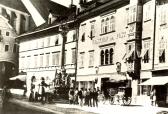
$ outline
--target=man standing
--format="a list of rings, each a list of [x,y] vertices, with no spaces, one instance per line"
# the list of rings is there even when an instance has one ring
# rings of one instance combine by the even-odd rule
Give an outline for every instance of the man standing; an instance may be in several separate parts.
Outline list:
[[[98,91],[96,91],[96,88],[94,88],[93,93],[93,105],[95,108],[95,104],[98,108]]]
[[[73,88],[70,88],[69,93],[69,104],[73,104],[74,98],[74,92]]]
[[[80,88],[82,89],[78,92],[79,100],[79,104],[82,108],[83,104],[83,88]]]

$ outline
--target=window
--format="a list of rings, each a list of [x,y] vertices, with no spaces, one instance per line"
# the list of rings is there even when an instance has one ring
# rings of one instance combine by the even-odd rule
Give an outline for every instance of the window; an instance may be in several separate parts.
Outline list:
[[[107,48],[105,51],[105,64],[108,65],[109,63],[109,52]]]
[[[73,34],[73,41],[76,41],[77,37],[76,35],[76,31],[74,31]]]
[[[81,26],[81,30],[82,34],[81,39],[82,42],[85,42],[85,32],[86,24],[85,24]]]
[[[112,48],[106,48],[102,50],[101,49],[100,56],[100,61],[101,59],[100,64],[103,65],[112,65],[114,61],[113,60],[114,51],[114,47],[110,47]]]
[[[25,67],[25,56],[23,56],[20,58],[19,67],[22,69],[26,68]]]
[[[94,51],[90,51],[89,54],[89,65],[90,67],[94,66]]]
[[[161,63],[165,63],[165,50],[164,49],[160,49],[159,52],[159,62]]]
[[[38,55],[34,55],[34,67],[36,68],[38,64]]]
[[[143,49],[141,54],[142,60],[144,63],[149,63],[149,54],[150,46],[150,42],[148,41],[144,41],[143,44]]]
[[[115,31],[115,19],[113,15],[110,20],[110,31]]]
[[[107,33],[109,29],[109,18],[107,18],[105,24],[104,33]]]
[[[91,27],[90,36],[91,40],[95,35],[95,22],[91,22]]]
[[[134,57],[134,51],[135,51],[132,44],[128,44],[128,48],[127,53],[128,51],[127,55],[127,59],[128,63],[133,63]]]
[[[47,46],[50,46],[50,37],[47,37]]]
[[[59,35],[56,35],[55,44],[55,46],[59,44]]]
[[[144,4],[144,21],[149,21],[151,18],[151,5],[150,4],[146,4],[145,6]]]
[[[26,32],[26,28],[25,27],[26,23],[26,19],[24,15],[21,15],[21,30],[20,28],[21,32],[22,33]]]
[[[67,50],[65,50],[64,53],[64,64],[67,64]]]
[[[52,55],[52,65],[59,65],[59,60],[60,52],[53,52]]]
[[[17,46],[18,45],[14,44],[13,51],[15,54],[17,51]]]
[[[160,22],[161,24],[159,25],[165,25],[166,23],[166,10],[165,6],[161,8],[161,12],[160,16],[161,14],[160,18]]]
[[[43,58],[44,54],[40,54],[40,67],[43,67]]]
[[[144,63],[149,63],[149,52],[148,49],[144,56]]]
[[[104,32],[105,29],[104,30],[105,25],[105,23],[104,19],[102,19],[101,24],[101,34],[105,33],[105,30]]]
[[[84,66],[84,57],[85,53],[83,52],[81,53],[80,54],[80,66],[78,67],[83,68]]]
[[[11,22],[11,24],[15,30],[16,28],[17,17],[15,13],[16,12],[12,12],[11,17],[12,15],[11,19],[12,17]]]
[[[76,49],[74,49],[76,48],[72,49],[72,64],[74,64],[76,60]]]
[[[113,64],[113,48],[111,48],[110,51],[110,64]]]
[[[5,51],[6,53],[9,49],[9,45],[5,45]]]
[[[104,50],[102,50],[100,55],[101,61],[101,65],[104,65]]]
[[[26,58],[27,62],[27,66],[26,64],[27,68],[30,68],[31,60],[31,56],[27,56],[27,60]]]
[[[6,36],[9,36],[9,32],[6,32]]]
[[[84,34],[83,32],[81,41],[84,42],[85,42],[85,32]]]
[[[129,23],[131,23],[136,21],[136,6],[133,6],[129,8]]]
[[[125,12],[126,16],[125,14],[126,27],[128,26],[129,20],[129,8],[126,8],[126,14]]]
[[[159,63],[165,63],[165,51],[167,43],[166,40],[164,40],[163,36],[159,43],[160,47],[159,48]]]
[[[46,67],[50,66],[49,65],[49,55],[51,54],[47,53],[46,54]]]

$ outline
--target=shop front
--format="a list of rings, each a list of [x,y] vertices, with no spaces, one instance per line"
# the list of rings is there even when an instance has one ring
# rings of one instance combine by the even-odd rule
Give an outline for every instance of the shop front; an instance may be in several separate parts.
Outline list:
[[[168,84],[167,86],[168,80],[168,76],[155,76],[155,77],[153,76],[152,78],[148,79],[148,80],[141,83],[140,85],[143,86],[151,86],[151,90],[149,94],[151,94],[152,91],[155,90],[156,100],[157,105],[160,106],[168,106]]]

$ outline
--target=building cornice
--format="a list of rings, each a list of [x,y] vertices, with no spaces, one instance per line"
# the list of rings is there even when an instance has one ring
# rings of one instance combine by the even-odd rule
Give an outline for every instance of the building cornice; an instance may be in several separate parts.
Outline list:
[[[112,0],[104,4],[94,8],[87,10],[87,9],[79,13],[79,15],[77,17],[80,22],[81,22],[90,18],[101,14],[105,12],[105,11],[114,10],[125,5],[128,5],[130,1],[131,0]]]
[[[36,35],[43,35],[40,33],[47,34],[45,33],[50,33],[50,35],[52,30],[54,33],[55,34],[59,33],[59,26],[66,24],[70,24],[75,22],[74,21],[73,19],[72,21],[70,21],[63,23],[54,25],[43,29],[31,32],[20,35],[15,38],[18,40],[19,40],[23,38],[26,38],[31,36],[35,36],[36,38]]]

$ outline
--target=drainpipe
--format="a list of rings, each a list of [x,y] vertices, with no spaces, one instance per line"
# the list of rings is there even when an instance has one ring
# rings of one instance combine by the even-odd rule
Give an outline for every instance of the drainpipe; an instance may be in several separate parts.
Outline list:
[[[154,66],[155,54],[155,44],[156,30],[156,0],[154,0],[155,4],[154,2],[155,7],[154,12],[154,25],[153,38],[153,52],[152,65],[152,70],[154,70]]]

